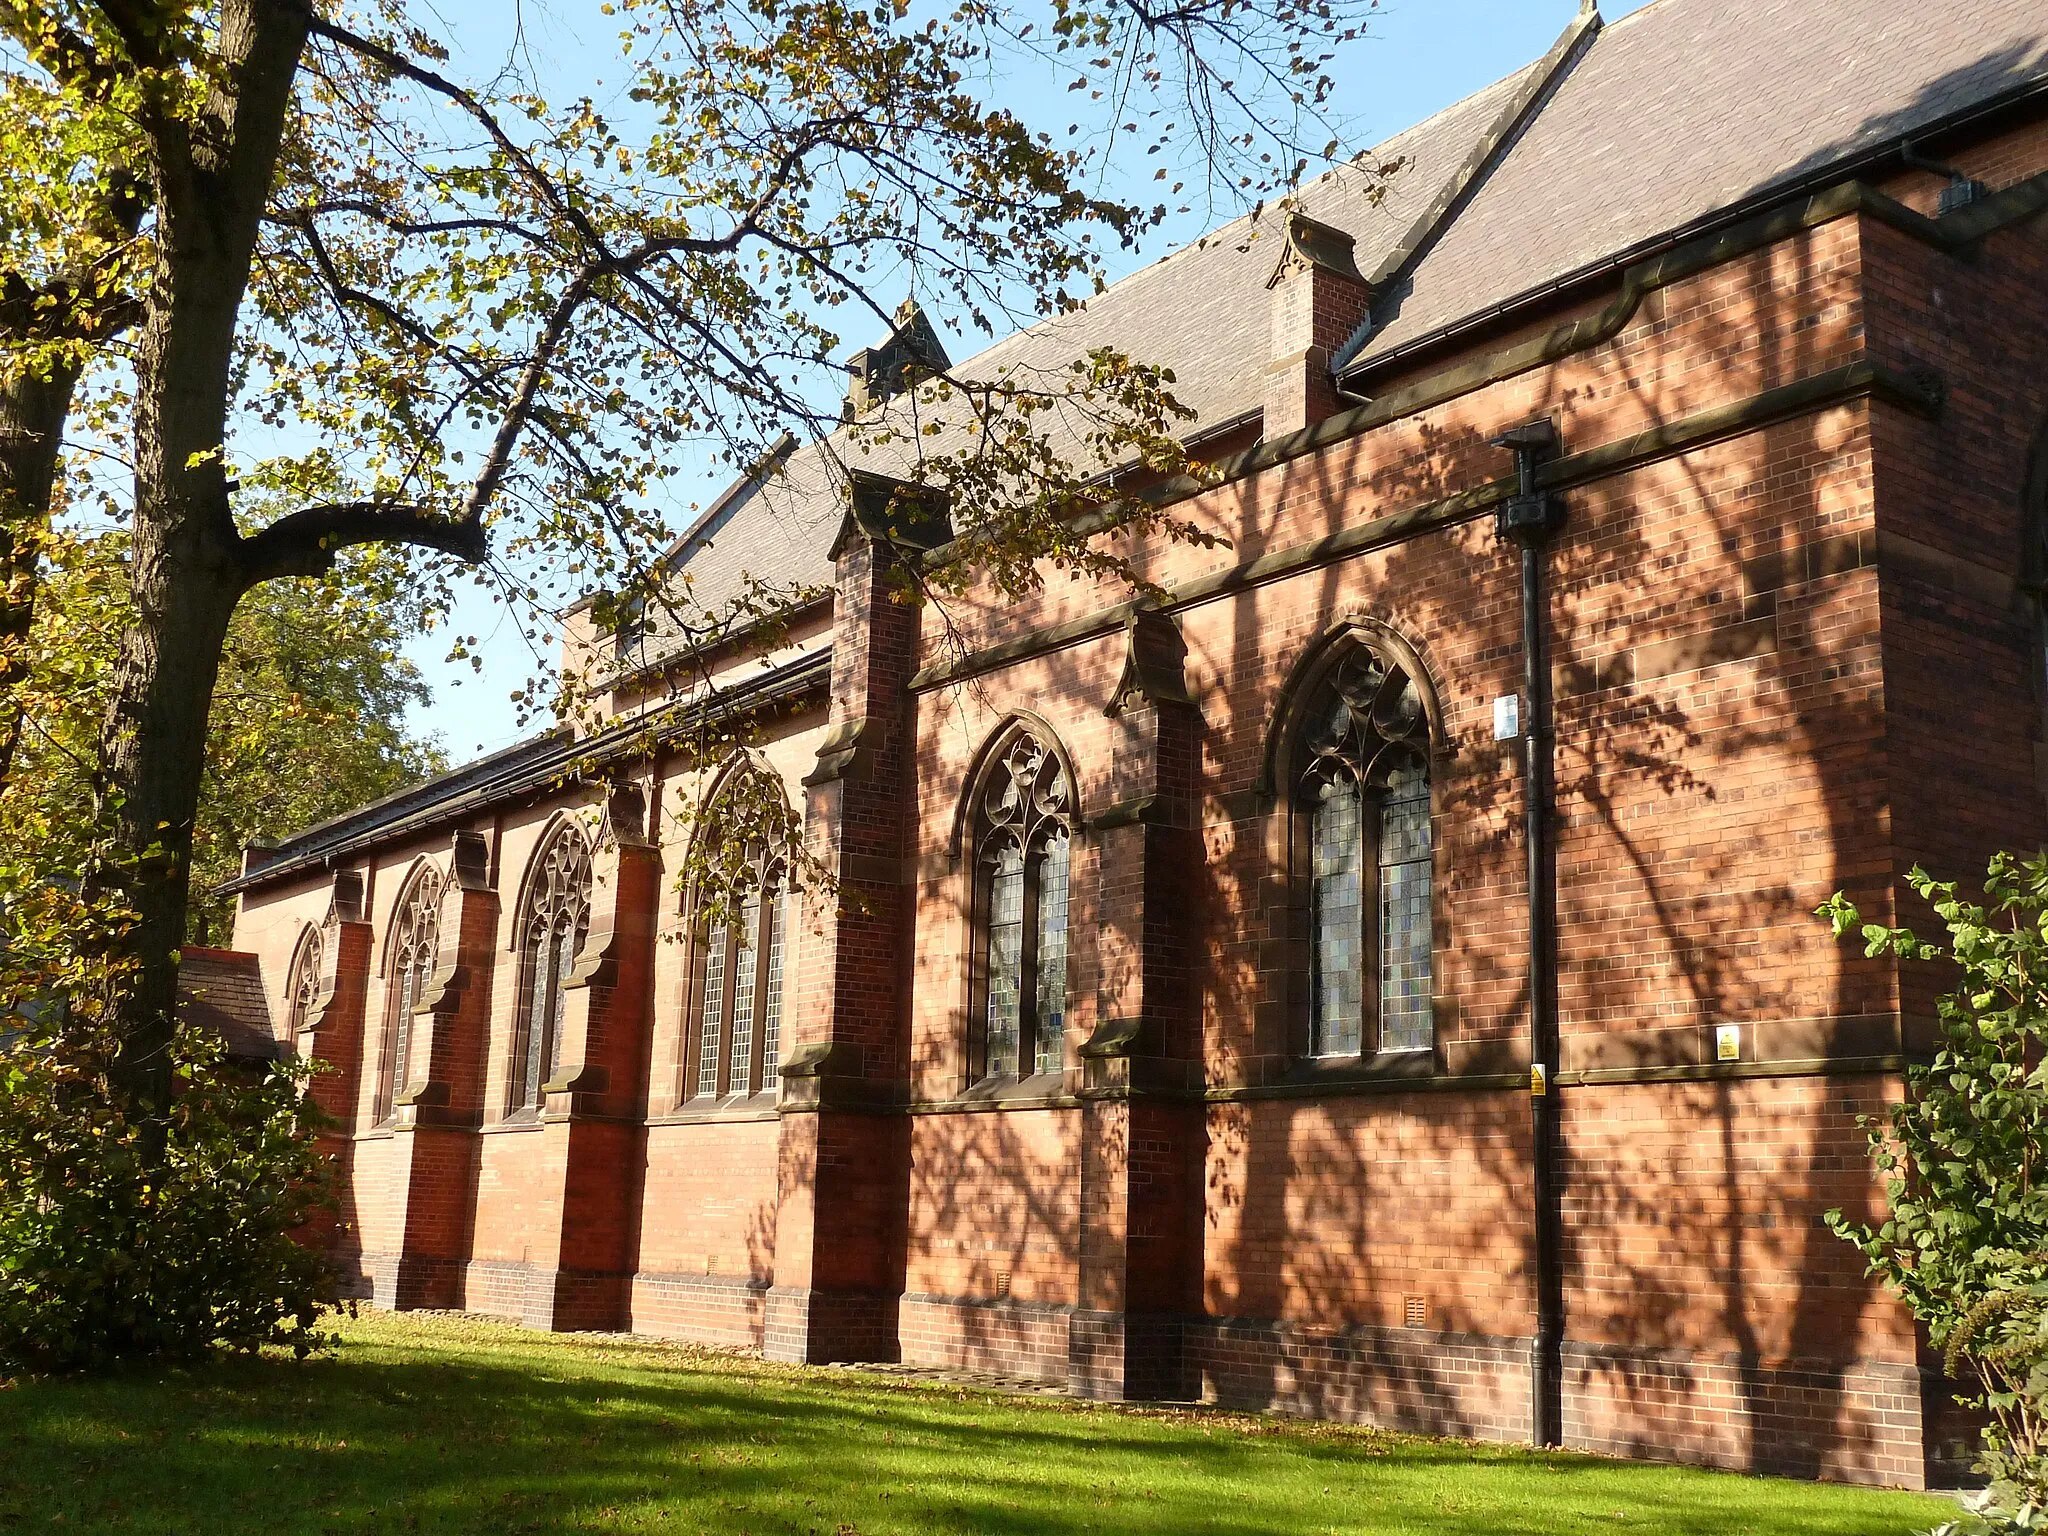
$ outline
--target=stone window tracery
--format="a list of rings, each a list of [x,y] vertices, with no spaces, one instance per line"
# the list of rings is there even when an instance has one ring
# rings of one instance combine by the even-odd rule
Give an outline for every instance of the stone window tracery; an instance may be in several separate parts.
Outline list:
[[[1068,944],[1069,876],[1076,801],[1070,777],[1060,757],[1028,731],[1020,729],[996,753],[975,807],[976,932],[970,1008],[969,1075],[974,1080],[1060,1072],[1064,1064]]]
[[[324,943],[319,927],[308,927],[295,953],[286,988],[287,1023],[290,1041],[296,1042],[301,1033],[311,1025],[319,1001]]]
[[[555,830],[531,874],[521,939],[522,1003],[513,1053],[510,1109],[538,1109],[544,1084],[560,1065],[560,1029],[566,1001],[566,984],[588,931],[591,905],[591,847],[588,837],[574,823],[564,822]]]
[[[384,1028],[384,1063],[375,1110],[378,1121],[393,1114],[397,1096],[408,1084],[415,1006],[426,991],[438,957],[438,917],[443,885],[442,873],[430,865],[422,865],[402,892],[394,911],[387,953],[387,1015]]]
[[[1319,680],[1305,709],[1295,793],[1298,846],[1305,846],[1309,917],[1307,1054],[1320,1058],[1430,1049],[1434,1042],[1431,1004],[1433,877],[1429,724],[1421,692],[1401,663],[1355,640]]]

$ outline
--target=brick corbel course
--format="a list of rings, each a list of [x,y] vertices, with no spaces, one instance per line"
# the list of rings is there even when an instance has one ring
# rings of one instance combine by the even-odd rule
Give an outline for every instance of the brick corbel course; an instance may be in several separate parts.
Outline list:
[[[646,797],[636,784],[614,787],[605,807],[605,824],[592,855],[592,909],[589,931],[567,983],[557,1070],[545,1083],[541,1165],[522,1319],[528,1326],[559,1331],[622,1328],[628,1319],[630,1278],[637,1264],[635,1219],[640,1192],[634,1171],[643,1167],[655,938],[661,882],[660,852],[648,836]]]
[[[437,921],[436,967],[413,1011],[411,1080],[395,1095],[391,1177],[399,1250],[378,1272],[375,1300],[394,1309],[457,1307],[463,1304],[462,1276],[471,1245],[478,1170],[475,1128],[479,1124],[500,900],[488,880],[488,845],[479,833],[459,830],[452,836],[449,877],[444,883]]]

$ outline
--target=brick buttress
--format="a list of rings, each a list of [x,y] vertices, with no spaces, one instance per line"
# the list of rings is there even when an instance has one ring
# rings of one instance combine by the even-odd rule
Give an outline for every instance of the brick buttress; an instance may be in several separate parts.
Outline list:
[[[477,1181],[477,1130],[483,1111],[483,1064],[488,1035],[499,899],[490,881],[488,847],[479,833],[458,830],[452,840],[449,877],[443,885],[436,928],[439,938],[433,973],[413,1006],[407,1080],[394,1095],[388,1228],[398,1235],[398,1249],[377,1268],[374,1296],[378,1305],[396,1308],[448,1308],[463,1305],[463,1272],[471,1244]]]
[[[592,856],[591,926],[566,987],[558,1067],[544,1084],[543,1153],[523,1317],[528,1326],[561,1330],[615,1330],[627,1326],[629,1285],[635,1262],[635,1221],[645,1162],[645,1106],[656,916],[661,867],[659,852],[648,836],[647,798],[636,785],[620,785],[607,800],[604,831]]]

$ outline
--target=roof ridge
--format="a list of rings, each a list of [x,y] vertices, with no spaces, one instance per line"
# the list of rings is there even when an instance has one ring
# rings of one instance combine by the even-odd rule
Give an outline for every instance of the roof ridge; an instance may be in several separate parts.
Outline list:
[[[1543,56],[1457,97],[1421,119],[1398,130],[1331,167],[1292,194],[1279,197],[1235,215],[1151,259],[1079,301],[1073,309],[1039,317],[998,336],[954,366],[962,371],[1000,348],[1023,341],[1042,329],[1083,316],[1092,304],[1155,275],[1182,258],[1212,248],[1241,225],[1256,226],[1293,203],[1305,203],[1317,189],[1332,186],[1351,173],[1367,175],[1366,163],[1399,141],[1417,135],[1481,97],[1543,64],[1551,55]],[[1597,20],[1597,0],[1582,0],[1582,9],[1567,33],[1582,25],[1589,11]],[[1257,238],[1256,228],[1246,238]]]

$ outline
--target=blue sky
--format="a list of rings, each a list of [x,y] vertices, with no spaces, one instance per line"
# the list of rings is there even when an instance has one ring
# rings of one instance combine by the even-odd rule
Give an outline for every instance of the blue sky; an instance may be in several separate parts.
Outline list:
[[[1540,56],[1576,12],[1579,0],[1384,0],[1366,38],[1346,49],[1337,112],[1354,127],[1357,147],[1377,143]],[[416,713],[415,729],[438,734],[457,763],[508,744],[536,727],[519,727],[509,695],[531,677],[535,662],[510,614],[481,597],[456,613],[455,632],[480,636],[484,667],[479,676],[468,663],[448,663],[446,631],[418,637],[407,649],[435,692],[434,703]],[[525,13],[526,39],[533,54],[564,64],[565,80],[557,98],[591,89],[590,79],[607,74],[615,25],[601,16],[595,5],[576,2]],[[501,58],[513,9],[501,0],[442,0],[443,32],[463,59],[486,67],[494,55]],[[1610,22],[1641,8],[1649,0],[1602,0],[1602,14]],[[1160,255],[1162,246],[1125,259],[1111,275],[1120,275]],[[722,485],[707,483],[696,491],[703,500],[715,495]]]

